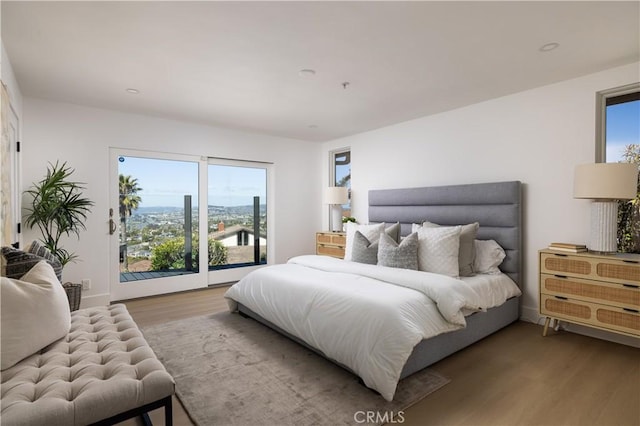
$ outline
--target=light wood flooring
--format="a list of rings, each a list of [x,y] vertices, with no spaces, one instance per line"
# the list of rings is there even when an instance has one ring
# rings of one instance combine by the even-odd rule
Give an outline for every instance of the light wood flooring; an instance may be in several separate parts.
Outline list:
[[[582,426],[610,426],[617,425],[640,426],[640,349],[566,332],[552,333],[543,339],[541,326],[523,322],[516,323],[430,367],[451,379],[451,383],[404,411],[404,425],[413,426],[439,425],[508,426],[522,425],[543,426],[569,425]],[[188,317],[208,314],[228,309],[222,296],[227,289],[223,287],[129,301],[125,302],[134,319],[141,327]],[[192,424],[177,398],[174,402],[174,425],[179,426]],[[150,413],[155,426],[163,424],[162,409]],[[133,420],[124,425],[135,425]]]

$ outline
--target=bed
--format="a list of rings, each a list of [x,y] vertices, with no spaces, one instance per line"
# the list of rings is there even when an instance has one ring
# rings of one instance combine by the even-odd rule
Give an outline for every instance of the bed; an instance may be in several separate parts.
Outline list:
[[[398,381],[491,334],[517,320],[519,316],[519,293],[518,288],[496,306],[488,305],[466,281],[440,275],[360,264],[318,256],[300,256],[283,265],[274,265],[257,271],[230,288],[226,295],[231,310],[253,318],[280,332],[360,376],[365,385],[377,391],[387,400],[392,399]],[[499,268],[512,284],[520,285],[522,248],[521,225],[521,183],[517,181],[401,189],[370,190],[369,195],[369,223],[399,223],[401,236],[408,236],[412,231],[412,225],[428,220],[443,226],[453,226],[478,222],[477,240],[495,240],[504,250],[506,256]],[[406,342],[398,340],[403,332],[386,330],[396,321],[406,323],[406,318],[397,319],[398,311],[413,318],[422,329],[407,332]],[[432,304],[434,313],[415,313],[421,304]],[[380,286],[381,297],[373,296],[366,291],[374,283]],[[345,301],[347,288],[352,288],[359,298]],[[307,313],[308,304],[300,302],[306,297],[313,298],[314,310]],[[370,323],[378,323],[383,337],[376,336]],[[394,280],[393,291],[385,286]],[[430,330],[432,326],[441,328],[436,332]],[[390,359],[393,366],[382,365]],[[417,334],[429,337],[416,339]],[[396,299],[402,304],[396,309]],[[312,291],[311,297],[302,292]],[[379,343],[388,338],[389,343]]]

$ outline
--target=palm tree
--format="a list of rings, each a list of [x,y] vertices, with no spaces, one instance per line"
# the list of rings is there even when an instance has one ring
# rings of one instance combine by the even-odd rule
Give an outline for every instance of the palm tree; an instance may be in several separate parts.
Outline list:
[[[119,209],[121,224],[121,242],[125,245],[125,249],[123,257],[123,265],[125,270],[128,270],[128,265],[126,245],[126,222],[132,211],[138,208],[142,198],[137,193],[143,189],[138,186],[137,179],[133,178],[129,175],[119,174]]]

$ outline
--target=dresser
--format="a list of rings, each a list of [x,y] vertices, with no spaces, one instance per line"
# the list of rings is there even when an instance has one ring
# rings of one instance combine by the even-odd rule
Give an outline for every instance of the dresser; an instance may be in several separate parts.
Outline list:
[[[343,232],[316,232],[316,254],[321,255],[325,255],[344,259],[346,243],[346,234]]]
[[[640,337],[640,254],[620,254],[604,255],[588,252],[574,254],[545,249],[539,252],[540,314],[547,317],[542,336],[546,336],[550,320],[565,321],[630,336]]]

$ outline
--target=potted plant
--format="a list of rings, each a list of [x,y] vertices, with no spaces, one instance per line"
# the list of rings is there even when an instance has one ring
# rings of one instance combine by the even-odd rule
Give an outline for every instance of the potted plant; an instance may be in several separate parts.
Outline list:
[[[343,231],[346,232],[347,223],[351,222],[355,223],[357,222],[355,218],[356,217],[347,216],[343,216],[342,219],[343,227]]]
[[[63,267],[68,263],[75,260],[78,256],[61,247],[60,240],[63,234],[69,235],[74,234],[79,237],[80,230],[87,229],[84,224],[93,202],[82,196],[83,183],[68,180],[70,176],[75,170],[69,167],[66,162],[60,164],[56,162],[55,166],[49,163],[45,178],[31,186],[25,193],[32,197],[31,207],[26,207],[27,214],[25,218],[25,225],[31,228],[38,227],[43,237],[42,242],[52,254],[58,258]]]

